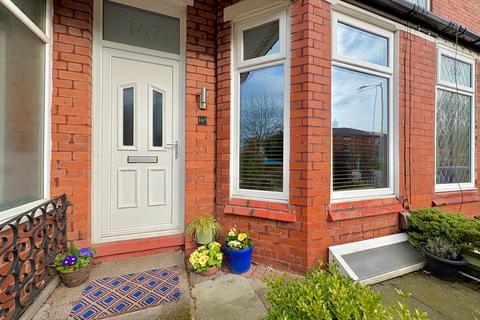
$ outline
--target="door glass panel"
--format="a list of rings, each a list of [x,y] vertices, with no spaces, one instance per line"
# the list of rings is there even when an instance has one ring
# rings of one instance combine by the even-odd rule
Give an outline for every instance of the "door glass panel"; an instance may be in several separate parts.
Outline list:
[[[279,21],[277,20],[243,31],[243,59],[247,60],[264,56],[280,52],[279,37]]]
[[[106,40],[145,48],[178,54],[180,53],[180,20],[177,18],[109,1],[104,1],[103,24],[103,38]]]
[[[153,93],[153,147],[163,147],[163,94],[160,92],[154,90]]]
[[[134,144],[134,89],[133,87],[123,88],[123,146],[133,146]]]
[[[343,56],[383,66],[389,66],[388,55],[388,39],[384,37],[338,22],[337,26],[337,37],[336,41],[337,45],[337,53]]]
[[[4,6],[0,5],[0,211],[5,210],[43,198],[44,166],[44,100],[45,44],[11,13]]]
[[[46,4],[44,0],[12,0],[13,3],[33,22],[43,31],[45,31]]]

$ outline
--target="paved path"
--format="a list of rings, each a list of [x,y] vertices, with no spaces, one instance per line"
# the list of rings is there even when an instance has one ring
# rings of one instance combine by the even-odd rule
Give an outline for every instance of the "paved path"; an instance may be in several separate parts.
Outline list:
[[[412,297],[406,302],[411,308],[416,307],[427,312],[431,320],[473,320],[480,319],[480,285],[466,282],[459,283],[443,281],[432,276],[423,271],[419,271],[374,285],[373,288],[381,292],[385,305],[390,306],[400,298],[393,288],[398,288],[404,291],[412,293]]]
[[[185,268],[185,262],[183,253],[179,251],[172,253],[165,253],[144,257],[112,262],[103,263],[92,268],[90,280],[111,276],[139,272],[155,268],[175,265],[179,266],[180,284],[182,295],[178,302],[162,304],[158,306],[107,318],[111,320],[177,320],[200,319],[216,320],[227,319],[231,320],[240,319],[262,319],[266,316],[267,310],[265,297],[266,287],[259,278],[263,276],[266,269],[262,267],[254,267],[245,277],[219,271],[215,276],[205,277],[192,273],[188,274]],[[74,288],[67,288],[60,284],[35,316],[33,320],[66,320],[75,301],[81,297],[81,293],[85,285]]]

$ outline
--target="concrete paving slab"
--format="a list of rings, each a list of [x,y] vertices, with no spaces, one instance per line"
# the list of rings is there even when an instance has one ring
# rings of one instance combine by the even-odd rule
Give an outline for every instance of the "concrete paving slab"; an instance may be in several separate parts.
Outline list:
[[[450,282],[441,280],[430,275],[424,272],[416,272],[401,277],[395,278],[373,286],[373,289],[380,291],[383,297],[385,305],[392,305],[400,298],[395,292],[394,288],[398,288],[404,291],[412,293],[412,298],[406,303],[411,307],[415,307],[420,308],[427,312],[432,320],[445,320],[449,319],[454,320],[473,320],[480,319],[480,286],[471,284],[467,285],[461,282]]]
[[[190,304],[188,278],[185,268],[183,252],[178,251],[176,252],[159,254],[150,256],[112,262],[103,263],[93,268],[90,276],[90,280],[111,276],[144,271],[150,269],[176,265],[179,266],[181,297],[177,302],[162,304],[158,306],[116,316],[110,317],[107,319],[118,320],[166,320],[175,319],[177,320],[190,319]],[[33,320],[57,320],[66,319],[74,303],[81,297],[81,293],[85,285],[80,286],[76,288],[68,288],[60,284],[35,316]]]
[[[227,273],[219,271],[216,275],[208,278],[195,274],[191,274],[191,279],[193,287],[192,294],[195,306],[195,319],[200,320],[220,320],[227,319],[231,320],[242,319],[247,319],[252,320],[265,318],[267,314],[267,309],[257,293],[255,289],[260,290],[262,287],[260,281],[256,282],[252,280],[239,275]]]

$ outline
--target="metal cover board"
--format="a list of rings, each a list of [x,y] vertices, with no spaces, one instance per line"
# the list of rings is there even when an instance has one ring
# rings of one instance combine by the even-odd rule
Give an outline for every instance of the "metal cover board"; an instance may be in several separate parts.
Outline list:
[[[341,256],[358,277],[360,281],[365,280],[388,273],[415,265],[423,263],[424,261],[423,257],[410,245],[408,241],[396,243],[343,255]]]

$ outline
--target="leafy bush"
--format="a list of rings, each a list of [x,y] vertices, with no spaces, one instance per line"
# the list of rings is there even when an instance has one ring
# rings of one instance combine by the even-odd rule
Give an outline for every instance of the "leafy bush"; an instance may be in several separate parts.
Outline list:
[[[73,243],[66,252],[59,253],[55,258],[54,266],[59,273],[66,273],[86,267],[90,264],[96,252],[94,248],[88,247],[78,249]]]
[[[316,268],[306,274],[305,278],[286,281],[284,276],[277,278],[271,277],[266,280],[272,290],[266,295],[272,306],[267,317],[268,320],[325,320],[344,319],[393,320],[421,320],[428,319],[427,314],[416,309],[412,312],[406,307],[404,301],[398,302],[398,306],[385,309],[382,304],[380,294],[367,287],[355,282],[340,273],[335,265],[331,265],[326,271]],[[404,299],[410,295],[398,291]]]
[[[426,208],[412,211],[409,220],[412,230],[408,232],[409,240],[416,245],[421,247],[425,247],[429,239],[442,238],[452,245],[459,253],[463,253],[471,251],[475,248],[480,248],[480,221],[461,214],[455,214],[447,213],[435,208]]]
[[[454,247],[447,241],[441,238],[435,238],[433,239],[428,239],[425,249],[432,254],[439,257],[449,260],[459,260],[460,255]]]

